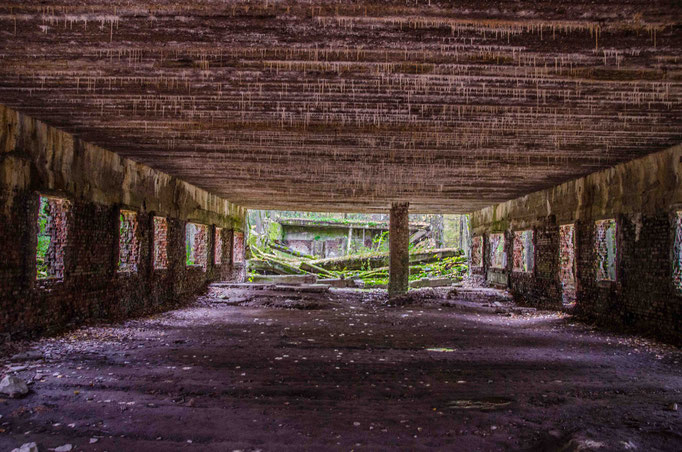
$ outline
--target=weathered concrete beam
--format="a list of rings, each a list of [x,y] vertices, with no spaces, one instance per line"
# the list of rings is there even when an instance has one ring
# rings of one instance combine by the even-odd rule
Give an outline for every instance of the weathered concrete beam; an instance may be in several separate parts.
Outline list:
[[[409,207],[409,203],[393,203],[390,212],[389,237],[390,260],[389,265],[389,282],[388,289],[389,297],[400,295],[406,293],[409,287],[409,216],[408,218]]]
[[[117,154],[95,145],[29,116],[0,104],[0,189],[10,192],[30,190],[61,195],[105,205],[121,205],[133,209],[200,223],[213,224],[229,229],[243,231],[246,209],[187,182],[143,164],[124,158]],[[12,208],[13,196],[0,197],[0,214],[8,215]]]
[[[682,2],[644,0],[580,2],[553,0],[517,0],[514,8],[493,8],[479,0],[416,2],[376,0],[333,1],[325,0],[182,2],[174,0],[139,0],[113,3],[109,1],[17,0],[0,4],[0,55],[0,90],[2,103],[88,142],[168,174],[245,208],[263,209],[361,212],[383,212],[393,199],[409,199],[412,213],[466,213],[562,183],[679,143],[682,118],[682,60]],[[134,181],[118,170],[107,180],[120,187]],[[17,161],[15,179],[26,173],[24,162]],[[148,179],[144,171],[133,171],[130,176]]]

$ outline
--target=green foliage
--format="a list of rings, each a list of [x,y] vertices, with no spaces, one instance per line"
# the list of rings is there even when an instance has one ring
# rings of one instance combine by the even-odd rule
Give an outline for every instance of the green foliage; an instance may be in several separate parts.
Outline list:
[[[41,197],[40,202],[38,218],[38,230],[36,254],[37,268],[37,278],[45,278],[49,277],[49,269],[46,261],[46,257],[51,243],[51,236],[48,234],[47,227],[50,211],[48,200],[45,198]]]
[[[194,224],[188,223],[186,227],[186,266],[192,266],[197,264],[195,257],[194,244],[194,237],[196,232],[194,229]]]
[[[268,228],[268,237],[271,242],[277,242],[281,240],[283,232],[281,224],[274,221],[269,223]]]
[[[425,278],[447,277],[456,278],[461,278],[468,272],[468,264],[465,256],[455,256],[442,259],[439,259],[434,262],[427,264],[412,266],[409,278],[410,281],[413,281]]]
[[[389,231],[383,231],[382,233],[375,236],[372,240],[374,250],[379,251],[388,251],[389,245]]]
[[[455,279],[462,279],[466,274],[468,270],[467,258],[463,255],[438,259],[438,255],[434,254],[435,261],[427,264],[423,264],[411,265],[409,279],[410,282],[426,278],[440,278],[445,277]],[[337,277],[347,279],[362,279],[367,287],[388,284],[389,272],[387,267],[376,269],[372,269],[368,262],[359,270],[347,270],[333,272]]]

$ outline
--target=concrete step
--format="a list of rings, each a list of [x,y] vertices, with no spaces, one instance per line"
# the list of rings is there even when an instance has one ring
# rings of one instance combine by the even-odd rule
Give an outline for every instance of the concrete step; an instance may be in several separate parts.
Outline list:
[[[287,284],[289,285],[308,284],[313,284],[317,282],[317,277],[314,275],[250,275],[248,278],[250,282],[257,283]]]

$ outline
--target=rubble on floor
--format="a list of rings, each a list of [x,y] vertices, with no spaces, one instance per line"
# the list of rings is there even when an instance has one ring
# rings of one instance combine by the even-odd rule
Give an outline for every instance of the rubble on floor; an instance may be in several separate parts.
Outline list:
[[[89,326],[55,338],[0,345],[0,355],[25,359],[1,359],[0,373],[31,382],[31,391],[21,399],[0,399],[0,450],[11,450],[32,441],[43,451],[71,445],[74,450],[105,450],[206,450],[449,449],[455,443],[464,450],[589,450],[588,445],[601,444],[605,450],[624,450],[625,444],[643,450],[678,450],[682,440],[677,432],[681,355],[678,349],[641,338],[603,333],[574,321],[564,313],[534,310],[522,313],[503,290],[463,287],[410,290],[411,300],[403,306],[390,305],[385,291],[328,287],[324,290],[273,284],[213,284],[191,307],[115,325]]]

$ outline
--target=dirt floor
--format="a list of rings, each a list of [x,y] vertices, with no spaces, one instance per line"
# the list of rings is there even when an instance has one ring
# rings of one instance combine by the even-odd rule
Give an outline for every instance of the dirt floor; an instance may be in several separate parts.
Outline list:
[[[20,399],[3,398],[0,402],[0,451],[36,441],[41,451],[69,444],[76,450],[119,451],[391,450],[665,450],[682,451],[682,417],[674,404],[682,402],[682,350],[646,340],[596,331],[560,313],[516,308],[504,293],[489,289],[421,290],[389,307],[384,293],[341,289],[320,293],[270,287],[264,290],[213,287],[188,308],[119,325],[84,328],[62,337],[21,344],[4,344],[2,374],[12,373],[30,382],[31,393]]]

